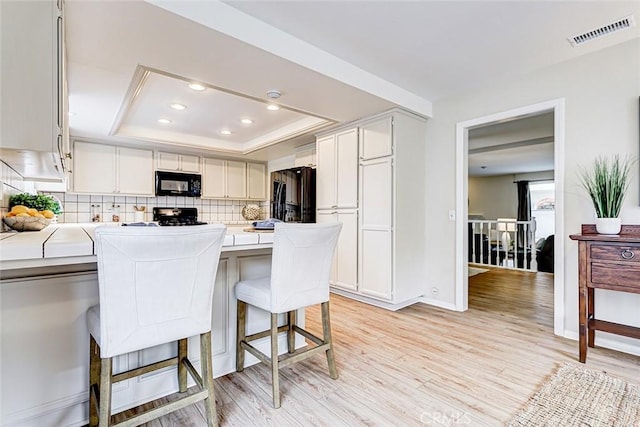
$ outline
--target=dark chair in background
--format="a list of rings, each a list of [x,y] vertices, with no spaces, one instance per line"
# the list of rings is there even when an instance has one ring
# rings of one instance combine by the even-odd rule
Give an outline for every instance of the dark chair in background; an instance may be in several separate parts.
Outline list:
[[[547,272],[554,273],[554,235],[551,235],[546,238],[544,243],[539,251],[538,251],[536,259],[537,263],[537,270],[541,272]]]

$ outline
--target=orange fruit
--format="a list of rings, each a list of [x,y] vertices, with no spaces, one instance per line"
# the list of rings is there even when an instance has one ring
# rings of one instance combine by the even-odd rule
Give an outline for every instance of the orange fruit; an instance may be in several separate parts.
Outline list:
[[[23,205],[17,205],[12,207],[11,212],[15,214],[16,215],[23,213],[27,213],[29,208]]]

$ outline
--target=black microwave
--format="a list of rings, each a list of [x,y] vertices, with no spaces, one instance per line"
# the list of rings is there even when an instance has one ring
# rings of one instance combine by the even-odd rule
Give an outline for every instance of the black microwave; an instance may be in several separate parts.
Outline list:
[[[189,174],[170,172],[156,171],[155,180],[156,196],[173,196],[196,197],[201,197],[201,175],[195,174]]]

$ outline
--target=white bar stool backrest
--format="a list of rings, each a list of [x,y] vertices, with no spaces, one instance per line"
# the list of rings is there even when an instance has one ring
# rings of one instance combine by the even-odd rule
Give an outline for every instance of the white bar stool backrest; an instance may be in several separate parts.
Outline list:
[[[211,316],[214,285],[221,249],[226,230],[225,225],[201,225],[188,227],[98,227],[95,231],[95,248],[98,259],[98,269],[100,312],[100,338],[96,337],[103,358],[130,352],[211,331]]]
[[[271,313],[281,313],[324,302],[329,301],[329,283],[333,256],[342,224],[306,224],[276,223],[274,230],[274,237],[270,292],[271,290]]]

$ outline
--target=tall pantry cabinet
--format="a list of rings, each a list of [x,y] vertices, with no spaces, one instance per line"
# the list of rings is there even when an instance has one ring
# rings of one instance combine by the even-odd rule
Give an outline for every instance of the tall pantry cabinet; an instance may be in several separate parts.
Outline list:
[[[317,141],[318,222],[332,220],[344,223],[338,247],[332,280],[332,290],[337,293],[394,310],[416,302],[424,293],[425,285],[424,259],[426,244],[424,217],[426,198],[423,185],[426,137],[426,120],[402,110],[394,110],[349,125],[348,130],[337,129],[328,135],[319,134]],[[340,189],[348,192],[356,189],[356,197],[348,209],[324,201],[324,195],[332,195],[337,201]],[[357,155],[354,159],[352,152],[340,149],[340,136],[347,132],[357,135]],[[353,171],[351,175],[337,173],[338,164],[344,169]],[[351,276],[345,284],[345,274],[351,267]],[[351,217],[345,216],[347,212],[353,213]]]
[[[351,128],[319,138],[317,142],[316,159],[317,163],[316,178],[317,183],[316,200],[317,211],[316,222],[341,222],[343,225],[336,249],[331,278],[331,282],[334,286],[353,291],[357,290],[357,265],[353,260],[357,258],[358,238],[358,128]]]

